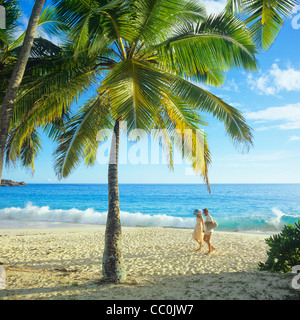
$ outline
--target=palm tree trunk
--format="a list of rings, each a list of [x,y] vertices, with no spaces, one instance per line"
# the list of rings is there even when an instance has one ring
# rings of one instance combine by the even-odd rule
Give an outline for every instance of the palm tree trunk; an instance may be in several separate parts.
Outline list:
[[[8,88],[4,97],[0,111],[0,184],[1,186],[2,173],[4,161],[5,149],[12,115],[19,87],[22,81],[23,77],[34,39],[40,16],[46,0],[36,0],[29,20],[27,30],[25,35],[24,42],[22,46],[15,66],[9,82]]]
[[[112,141],[109,161],[108,174],[108,195],[109,205],[106,225],[105,238],[105,248],[104,250],[102,268],[104,280],[111,282],[122,282],[126,280],[126,271],[121,249],[122,244],[121,235],[121,226],[120,217],[119,198],[118,175],[118,157],[120,137],[120,127],[119,120],[117,120],[114,127],[114,133]]]

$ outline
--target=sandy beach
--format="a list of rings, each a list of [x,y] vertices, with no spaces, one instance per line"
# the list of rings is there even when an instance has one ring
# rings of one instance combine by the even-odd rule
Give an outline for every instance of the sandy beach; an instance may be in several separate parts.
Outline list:
[[[290,286],[294,274],[275,274],[257,271],[257,263],[267,259],[267,246],[264,240],[269,235],[221,232],[215,231],[212,238],[212,243],[217,249],[210,255],[205,245],[201,252],[197,252],[198,245],[192,239],[192,229],[123,227],[123,252],[127,268],[128,279],[126,283],[114,285],[101,282],[101,270],[105,228],[101,226],[88,227],[20,229],[0,229],[0,265],[5,274],[5,288],[0,291],[0,299],[11,300],[17,299],[34,300],[38,299],[71,300],[81,299],[116,300],[147,300],[151,299],[168,300],[183,300],[266,299],[299,299],[299,293]]]

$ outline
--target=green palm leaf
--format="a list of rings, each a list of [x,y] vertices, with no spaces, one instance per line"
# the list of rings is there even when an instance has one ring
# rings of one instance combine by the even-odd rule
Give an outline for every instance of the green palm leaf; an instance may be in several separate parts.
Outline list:
[[[127,125],[130,130],[134,128],[144,129],[148,131],[151,126],[152,118],[156,113],[162,101],[162,92],[167,90],[167,77],[161,72],[159,70],[148,68],[146,62],[143,62],[132,59],[123,61],[117,64],[103,82],[103,89],[108,90],[109,92],[109,101],[111,108],[111,112],[115,119],[118,119],[120,115],[122,120],[127,122]]]
[[[19,160],[23,167],[30,169],[34,174],[35,170],[35,162],[34,162],[38,155],[42,147],[40,137],[38,133],[35,129],[30,132],[27,132],[25,137],[22,141],[21,146],[16,146],[17,141],[13,138],[15,133],[13,128],[9,133],[8,142],[6,148],[6,166],[10,166],[11,164],[16,165]]]
[[[250,24],[250,29],[255,41],[256,41],[263,50],[267,50],[276,38],[284,23],[284,18],[286,18],[290,15],[294,7],[299,1],[291,0],[286,1],[281,0],[277,1],[265,0],[261,1],[255,0],[257,1],[249,1],[246,10],[246,14],[251,16],[246,20],[246,24]]]
[[[199,126],[206,126],[207,124],[197,112],[187,104],[179,97],[174,95],[174,93],[168,92],[165,101],[161,108],[154,118],[152,135],[157,138],[162,138],[161,146],[168,156],[169,167],[173,169],[173,164],[174,148],[181,152],[183,158],[190,162],[195,172],[200,174],[204,179],[210,192],[210,189],[208,175],[208,167],[211,161],[206,135],[203,130],[199,130]]]
[[[6,163],[15,162],[14,154],[21,155],[22,147],[28,138],[28,135],[34,132],[37,127],[45,128],[49,136],[56,137],[60,129],[58,125],[62,117],[66,117],[72,104],[78,100],[83,93],[85,93],[89,86],[93,85],[97,78],[97,70],[91,70],[91,65],[94,67],[97,62],[89,59],[74,60],[64,58],[61,54],[57,57],[31,59],[22,83],[22,87],[19,93],[12,120],[10,138],[7,154]]]
[[[60,21],[57,15],[57,11],[56,8],[52,7],[47,7],[42,13],[39,19],[37,31],[37,34],[40,34],[40,36],[46,35],[51,37],[52,36],[56,36],[60,34],[66,30],[66,28],[65,24]],[[26,29],[19,37],[10,43],[8,50],[12,51],[16,48],[21,46],[24,40]]]
[[[154,49],[158,50],[159,54],[159,59],[166,70],[172,70],[181,77],[185,77],[193,80],[195,76],[200,82],[206,78],[206,83],[214,85],[222,85],[224,78],[222,72],[234,67],[242,67],[248,70],[256,70],[256,60],[255,56],[256,50],[255,44],[251,40],[250,35],[246,28],[240,20],[225,14],[218,16],[211,16],[203,22],[198,23],[196,27],[192,25],[186,25],[177,31],[177,35],[172,37],[160,44],[156,45]]]
[[[97,70],[91,68],[95,66],[96,62],[87,59],[73,60],[59,56],[54,59],[50,58],[41,59],[37,61],[35,60],[33,66],[27,70],[28,74],[24,79],[22,89],[19,93],[14,116],[15,120],[24,117],[27,112],[35,105],[37,110],[36,118],[40,119],[40,123],[43,124],[41,119],[52,121],[55,118],[60,116],[62,112],[72,105],[87,89],[97,81]]]
[[[230,13],[231,14],[236,14],[236,12],[239,16],[242,13],[244,4],[245,1],[241,0],[228,0],[227,3],[226,8],[226,12]]]
[[[175,0],[145,0],[141,1],[133,1],[136,13],[135,24],[138,31],[137,36],[132,40],[136,45],[139,41],[143,41],[149,44],[154,44],[166,40],[174,31],[174,26],[177,26],[187,22],[191,23],[192,22],[204,20],[206,14],[204,6],[195,1]],[[132,53],[135,52],[133,48]]]
[[[8,47],[10,43],[14,42],[14,33],[15,33],[18,26],[18,19],[21,15],[21,10],[18,4],[18,0],[0,0],[0,6],[4,6],[6,14],[6,29],[0,29],[0,51],[2,55],[2,53],[3,49]]]
[[[89,46],[89,54],[99,53],[99,50],[106,48],[112,41],[119,40],[118,44],[125,55],[125,52],[123,42],[121,42],[121,37],[131,37],[135,29],[131,25],[128,20],[129,11],[128,10],[127,2],[119,0],[107,1],[80,1],[68,0],[66,1],[58,0],[53,1],[57,8],[59,17],[70,29],[69,35],[71,39],[76,39],[74,46],[76,55],[83,50],[87,46]],[[127,19],[124,18],[125,15]]]
[[[224,123],[226,132],[236,145],[242,147],[249,149],[252,144],[252,130],[246,123],[245,119],[239,111],[235,108],[226,103],[226,102],[207,91],[183,79],[174,76],[173,81],[172,88],[186,103],[202,112],[210,113],[219,120]]]
[[[89,100],[78,112],[78,113],[71,121],[68,125],[67,129],[63,131],[58,140],[59,145],[54,155],[55,157],[55,162],[54,166],[57,174],[60,178],[65,177],[71,173],[79,163],[82,157],[85,158],[86,164],[94,164],[98,145],[97,136],[99,129],[112,128],[113,124],[111,116],[102,100],[104,100],[102,95]]]
[[[284,20],[290,16],[295,6],[300,3],[299,0],[229,0],[226,8],[228,13],[236,13],[239,15],[244,15],[246,19],[245,23],[248,25],[254,40],[262,50],[267,50],[272,44],[278,35],[284,24]]]

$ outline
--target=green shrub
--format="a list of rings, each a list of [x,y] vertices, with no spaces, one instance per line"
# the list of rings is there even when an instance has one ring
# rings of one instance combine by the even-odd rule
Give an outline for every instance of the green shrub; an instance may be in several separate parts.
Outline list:
[[[291,271],[294,265],[300,265],[300,219],[294,226],[290,225],[285,225],[282,230],[280,234],[276,234],[265,240],[270,248],[267,253],[268,257],[265,263],[260,262],[258,265],[258,269],[262,271],[282,272],[286,273]]]

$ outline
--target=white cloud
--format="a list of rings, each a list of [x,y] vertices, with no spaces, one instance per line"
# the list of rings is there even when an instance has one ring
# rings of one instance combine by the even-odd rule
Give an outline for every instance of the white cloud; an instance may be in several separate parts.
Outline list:
[[[296,141],[299,141],[300,139],[300,137],[298,136],[290,136],[289,140],[286,142],[288,143]]]
[[[234,103],[229,103],[231,106],[235,108],[239,108],[243,107],[243,105],[239,103],[236,103],[232,102]]]
[[[233,78],[232,80],[228,80],[225,85],[226,86],[222,87],[223,90],[230,91],[239,92],[239,88],[237,84]]]
[[[255,78],[252,74],[248,76],[248,83],[250,87],[253,91],[257,91],[259,94],[270,95],[275,95],[283,91],[288,91],[286,92],[295,91],[300,91],[300,70],[295,69],[291,66],[287,66],[284,70],[280,68],[277,63],[274,63],[271,68],[271,69],[264,73],[261,72],[259,77]]]
[[[273,107],[262,110],[255,112],[249,112],[244,115],[248,120],[263,121],[268,122],[279,121],[282,123],[278,124],[269,126],[265,126],[257,129],[259,131],[263,131],[272,128],[278,128],[282,130],[300,129],[300,103],[292,104],[280,107]]]
[[[208,15],[213,14],[217,14],[221,12],[225,7],[227,2],[227,0],[221,0],[217,1],[209,0],[203,0],[202,3],[204,3]]]
[[[280,107],[273,107],[262,110],[255,112],[250,112],[246,115],[248,119],[257,120],[284,120],[293,121],[295,120],[300,121],[300,103],[296,104],[291,104],[286,106]]]

